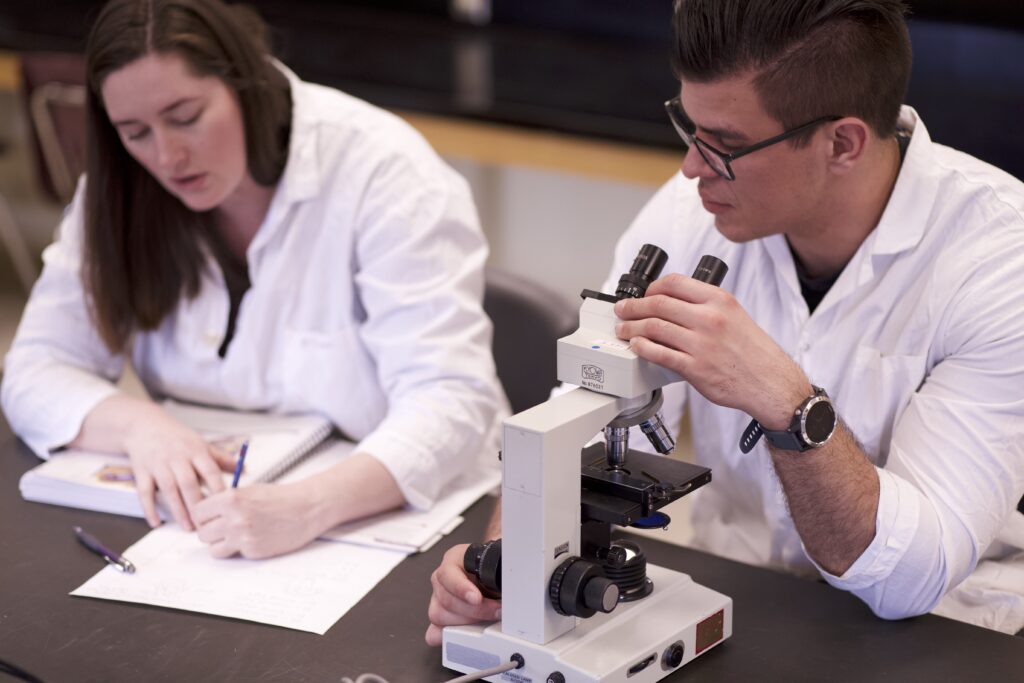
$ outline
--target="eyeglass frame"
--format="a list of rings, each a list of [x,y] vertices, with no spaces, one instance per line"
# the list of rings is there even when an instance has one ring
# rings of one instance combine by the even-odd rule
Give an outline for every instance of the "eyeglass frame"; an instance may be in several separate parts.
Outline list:
[[[680,97],[678,96],[665,101],[664,106],[671,123],[688,147],[695,147],[709,167],[722,177],[733,182],[736,178],[730,163],[757,150],[763,149],[826,122],[840,120],[843,116],[833,115],[822,116],[767,139],[742,148],[730,153],[722,152],[696,135],[697,126],[686,114],[682,107]],[[721,161],[726,173],[722,173],[708,157],[705,149],[712,153]],[[687,123],[692,127],[693,133],[686,130]],[[677,116],[686,117],[682,120],[677,120]]]

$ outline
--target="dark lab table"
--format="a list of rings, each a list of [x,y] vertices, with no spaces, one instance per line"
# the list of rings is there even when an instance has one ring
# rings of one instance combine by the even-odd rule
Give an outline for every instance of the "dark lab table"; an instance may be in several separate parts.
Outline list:
[[[140,605],[72,597],[67,595],[102,567],[100,560],[76,544],[70,526],[79,523],[116,548],[125,548],[147,532],[142,520],[25,502],[17,492],[18,477],[38,461],[0,419],[0,658],[16,664],[48,682],[189,681],[336,681],[370,671],[395,683],[434,683],[457,676],[440,665],[440,651],[423,644],[430,575],[448,544],[479,539],[493,503],[487,498],[470,509],[465,523],[429,552],[407,559],[323,636],[225,618]],[[865,681],[1010,680],[1024,671],[1024,640],[934,616],[895,622],[878,621],[857,599],[821,583],[807,581],[655,541],[642,540],[651,561],[690,573],[697,581],[733,597],[735,614],[734,636],[665,680],[673,681],[800,680]]]

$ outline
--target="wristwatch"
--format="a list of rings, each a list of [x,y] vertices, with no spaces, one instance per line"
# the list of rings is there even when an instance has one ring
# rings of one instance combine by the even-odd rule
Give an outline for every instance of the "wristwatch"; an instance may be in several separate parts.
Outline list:
[[[786,430],[766,430],[756,420],[752,420],[740,439],[740,448],[743,453],[749,452],[763,433],[768,442],[775,448],[802,452],[819,447],[827,442],[834,432],[837,421],[836,415],[832,402],[823,388],[812,385],[814,393],[802,402],[795,410],[789,426]]]

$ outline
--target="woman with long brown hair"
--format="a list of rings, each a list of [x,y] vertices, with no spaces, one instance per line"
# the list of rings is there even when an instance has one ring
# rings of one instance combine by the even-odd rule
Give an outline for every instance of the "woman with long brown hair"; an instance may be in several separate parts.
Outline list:
[[[65,446],[128,454],[146,519],[158,525],[157,490],[177,523],[195,529],[217,556],[266,557],[299,547],[338,523],[402,505],[429,506],[445,483],[489,446],[502,400],[489,351],[491,328],[480,306],[486,248],[467,186],[412,129],[395,117],[341,92],[303,82],[270,56],[256,15],[216,0],[112,0],[101,10],[87,45],[89,139],[87,171],[61,225],[59,239],[46,250],[44,271],[30,298],[4,371],[2,405],[13,428],[42,458]],[[355,455],[317,476],[289,485],[261,485],[225,490],[221,471],[232,466],[155,402],[121,394],[114,384],[129,360],[152,396],[247,410],[322,413],[359,446]]]

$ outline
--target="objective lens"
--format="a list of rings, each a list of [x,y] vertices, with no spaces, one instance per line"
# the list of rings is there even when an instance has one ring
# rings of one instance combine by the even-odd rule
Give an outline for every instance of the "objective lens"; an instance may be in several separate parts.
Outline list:
[[[624,467],[629,447],[629,427],[618,427],[606,426],[604,430],[606,443],[606,458],[608,465],[611,469],[621,469]]]
[[[668,254],[658,247],[650,244],[645,244],[640,249],[629,272],[621,275],[615,294],[616,298],[640,298],[644,296],[648,287],[660,274],[668,259]]]
[[[675,445],[674,439],[664,424],[663,419],[660,413],[657,413],[649,419],[640,423],[641,430],[648,438],[656,450],[661,454],[665,455],[671,452]]]

